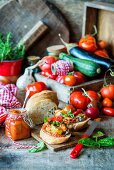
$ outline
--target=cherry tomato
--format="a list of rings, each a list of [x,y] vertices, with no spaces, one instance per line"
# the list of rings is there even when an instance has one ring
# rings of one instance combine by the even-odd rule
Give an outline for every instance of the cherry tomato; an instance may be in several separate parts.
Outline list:
[[[82,109],[78,109],[72,113],[75,115],[77,115],[81,113],[85,113],[84,112]]]
[[[113,103],[109,98],[104,98],[102,102],[102,106],[105,107],[112,107]]]
[[[83,92],[79,91],[74,91],[70,96],[70,104],[72,104],[75,108],[85,110],[86,109],[88,104],[89,104],[90,100],[88,97],[83,95]]]
[[[91,108],[87,108],[85,112],[86,116],[92,119],[95,119],[99,117],[99,113],[100,113],[98,108],[94,107],[89,107]]]
[[[90,98],[91,98],[92,102],[93,100],[98,101],[100,100],[100,96],[99,95],[96,91],[92,90],[88,90],[87,93]]]
[[[93,52],[97,49],[96,41],[94,37],[90,35],[88,35],[86,36],[81,38],[79,42],[79,47],[80,47],[88,51]]]
[[[56,79],[56,81],[62,84],[64,84],[64,76],[57,76]]]
[[[57,58],[53,56],[46,56],[42,58],[41,61],[40,65],[39,66],[42,71],[50,70],[51,72],[51,64],[52,64],[57,61]]]
[[[76,85],[83,83],[86,81],[86,77],[80,72],[79,71],[75,71],[74,74],[74,75],[76,78]]]
[[[104,107],[102,110],[103,114],[110,116],[114,116],[114,108]]]
[[[103,40],[99,40],[101,41],[98,41],[98,47],[102,49],[105,49],[107,46],[107,42]]]
[[[57,75],[54,75],[51,70],[44,70],[46,71],[42,71],[40,74],[51,79],[54,79],[54,81],[57,77]]]
[[[63,111],[67,113],[67,112],[71,110],[72,113],[73,111],[74,113],[75,109],[72,105],[66,105],[63,109]]]
[[[49,121],[60,122],[62,122],[63,118],[62,116],[55,116],[50,118],[49,117]]]
[[[76,77],[72,75],[66,75],[64,78],[64,84],[68,85],[69,86],[74,86],[76,83]]]
[[[109,56],[106,50],[104,49],[102,50],[97,50],[94,52],[97,56],[98,55],[102,57],[109,58]]]
[[[45,83],[43,82],[35,82],[33,83],[32,83],[28,85],[27,84],[26,91],[30,90],[28,91],[30,91],[29,97],[30,97],[36,93],[40,92],[44,90],[47,90],[48,89]]]
[[[104,98],[109,98],[110,100],[114,100],[114,85],[112,84],[108,84],[110,85],[107,85],[101,88],[100,93],[101,91],[101,96]]]

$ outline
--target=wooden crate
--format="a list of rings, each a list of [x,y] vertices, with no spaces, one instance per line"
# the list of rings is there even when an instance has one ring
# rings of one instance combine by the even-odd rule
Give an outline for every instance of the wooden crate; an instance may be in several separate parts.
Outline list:
[[[108,47],[109,53],[112,59],[114,59],[114,21],[114,5],[112,4],[103,3],[99,2],[86,2],[84,6],[84,10],[83,25],[82,35],[90,34],[93,30],[93,25],[96,25],[98,31],[97,38],[99,40],[103,40],[107,41],[109,45]],[[61,84],[53,80],[42,76],[38,74],[35,74],[35,76],[36,80],[45,82],[46,83],[48,87],[57,92],[59,100],[60,100],[67,103],[69,102],[71,92],[77,89],[77,90],[83,88],[86,90],[91,89],[96,90],[94,91],[99,91],[102,86],[103,86],[104,80],[103,78],[97,78],[91,81],[89,81],[80,85],[76,86],[72,86],[72,87]],[[110,82],[114,83],[114,78],[109,77],[109,82]]]

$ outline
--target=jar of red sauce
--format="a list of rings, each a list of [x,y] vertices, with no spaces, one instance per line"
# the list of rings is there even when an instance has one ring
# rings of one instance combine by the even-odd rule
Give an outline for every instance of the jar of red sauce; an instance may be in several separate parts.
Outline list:
[[[11,109],[8,111],[9,113],[6,119],[5,124],[5,132],[6,136],[10,138],[15,141],[16,140],[18,140],[28,138],[30,137],[30,129],[29,125],[25,122],[26,111],[25,109]]]

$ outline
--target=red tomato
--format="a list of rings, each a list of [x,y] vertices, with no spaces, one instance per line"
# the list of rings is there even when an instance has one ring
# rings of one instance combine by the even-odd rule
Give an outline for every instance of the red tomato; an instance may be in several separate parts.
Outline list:
[[[57,76],[56,79],[56,81],[62,84],[64,84],[64,76]]]
[[[102,110],[103,114],[110,116],[114,116],[114,108],[104,107]]]
[[[108,98],[112,100],[114,100],[114,85],[112,84],[108,84],[110,85],[107,85],[101,88],[100,93],[101,91],[101,96],[104,98]]]
[[[74,112],[72,113],[75,115],[77,115],[81,113],[85,113],[84,112],[82,109],[78,109]]]
[[[48,89],[46,85],[44,84],[46,83],[40,82],[35,82],[33,83],[32,83],[28,85],[27,84],[26,91],[30,90],[28,91],[30,91],[29,97],[30,97],[36,93],[40,92],[44,90],[47,90]]]
[[[76,83],[76,77],[72,75],[66,75],[64,78],[64,84],[68,85],[69,86],[74,86]]]
[[[83,92],[79,91],[77,91],[73,92],[70,96],[70,102],[75,108],[85,110],[86,109],[88,104],[89,104],[90,100],[88,97],[83,95]]]
[[[98,47],[102,49],[105,49],[107,46],[107,42],[103,40],[100,40],[98,43]]]
[[[75,73],[74,71],[74,75],[76,78],[76,85],[83,83],[86,81],[86,77],[80,72],[76,71]]]
[[[72,113],[73,111],[74,113],[75,109],[72,105],[66,105],[63,109],[63,111],[67,112],[66,113],[71,110]]]
[[[3,123],[5,120],[7,116],[7,114],[3,113],[1,113],[0,116],[0,123]]]
[[[57,77],[57,75],[55,75],[50,71],[52,70],[44,70],[46,71],[42,71],[41,74],[42,75],[51,79],[54,79],[54,81]]]
[[[93,52],[97,49],[96,41],[94,37],[90,35],[88,35],[86,36],[81,38],[79,42],[79,47],[80,47],[88,51]]]
[[[112,107],[113,103],[109,98],[104,98],[102,102],[102,106],[105,107]]]
[[[49,117],[49,121],[60,122],[62,122],[63,118],[62,116],[55,116],[50,118]]]
[[[52,64],[57,61],[57,58],[53,56],[46,56],[42,58],[41,61],[40,65],[39,66],[42,71],[50,70],[51,72],[51,64]]]
[[[98,102],[100,99],[99,95],[96,91],[92,90],[88,90],[87,93],[90,98],[91,98],[92,102],[93,100]]]
[[[94,52],[97,56],[98,55],[102,57],[109,58],[109,56],[106,50],[104,49],[102,50],[97,50]]]
[[[98,109],[99,108],[93,107],[88,108],[86,109],[85,113],[87,116],[88,117],[92,119],[95,119],[99,117],[99,113],[100,113]]]

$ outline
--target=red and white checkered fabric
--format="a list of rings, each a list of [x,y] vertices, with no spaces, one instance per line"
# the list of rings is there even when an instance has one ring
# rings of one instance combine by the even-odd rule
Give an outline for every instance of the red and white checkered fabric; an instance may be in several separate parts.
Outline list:
[[[0,85],[0,115],[6,114],[6,109],[16,108],[20,108],[21,106],[21,104],[16,97],[17,89],[17,87],[13,84],[8,84],[6,85]]]

